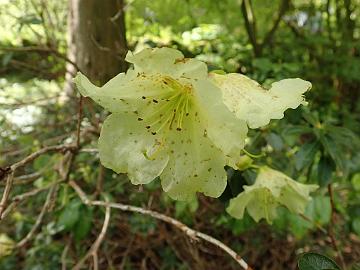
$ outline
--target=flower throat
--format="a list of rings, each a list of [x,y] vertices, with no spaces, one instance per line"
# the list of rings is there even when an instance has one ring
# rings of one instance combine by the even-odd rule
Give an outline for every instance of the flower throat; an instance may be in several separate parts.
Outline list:
[[[149,106],[151,106],[151,112],[147,115],[145,115],[144,119],[141,118],[137,119],[141,121],[143,120],[147,122],[146,128],[154,135],[162,131],[166,132],[175,129],[180,132],[183,128],[183,123],[185,118],[189,115],[191,107],[192,85],[188,84],[183,84],[176,80],[168,76],[162,76],[160,79],[162,84],[162,88],[165,90],[163,94],[152,97],[148,102]],[[149,97],[144,97],[143,95],[142,99],[149,99]]]

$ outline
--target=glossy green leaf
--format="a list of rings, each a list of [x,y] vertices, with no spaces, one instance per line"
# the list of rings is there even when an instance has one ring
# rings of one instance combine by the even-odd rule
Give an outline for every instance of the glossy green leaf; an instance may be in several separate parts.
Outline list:
[[[321,142],[325,150],[330,156],[335,163],[338,168],[343,171],[346,170],[346,157],[345,157],[343,152],[336,142],[330,137],[326,135],[322,136],[321,137]]]
[[[284,145],[284,143],[281,137],[275,133],[271,133],[266,136],[267,143],[268,142],[275,151],[279,151],[283,149]]]
[[[334,261],[327,257],[323,255],[315,253],[306,253],[301,256],[298,262],[298,266],[300,270],[341,270],[337,264]]]
[[[300,170],[307,167],[308,166],[313,162],[316,154],[319,149],[319,145],[317,141],[314,142],[308,143],[307,143],[303,145],[300,149],[295,155],[295,166],[297,170]]]
[[[331,182],[332,180],[332,175],[335,169],[334,162],[329,158],[325,156],[321,156],[320,160],[318,164],[318,182],[320,186],[325,186]]]

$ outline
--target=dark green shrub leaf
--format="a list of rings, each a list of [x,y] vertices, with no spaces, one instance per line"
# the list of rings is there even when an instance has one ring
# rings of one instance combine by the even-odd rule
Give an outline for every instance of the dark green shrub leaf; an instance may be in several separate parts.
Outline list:
[[[320,185],[321,186],[325,186],[331,182],[331,180],[332,174],[335,169],[335,167],[333,161],[329,158],[325,156],[321,156],[318,166],[318,182]]]
[[[314,253],[306,253],[301,256],[298,262],[298,266],[300,270],[341,270],[334,261],[330,259],[323,255]]]
[[[313,142],[311,143],[307,143],[303,145],[300,149],[295,155],[295,166],[297,170],[300,170],[308,166],[313,162],[315,155],[317,152],[319,148],[319,146],[318,142]]]
[[[337,143],[330,137],[325,135],[321,137],[321,142],[325,150],[330,156],[335,163],[338,168],[343,171],[345,170],[346,166],[345,161],[346,163],[346,159],[343,154],[343,153]]]

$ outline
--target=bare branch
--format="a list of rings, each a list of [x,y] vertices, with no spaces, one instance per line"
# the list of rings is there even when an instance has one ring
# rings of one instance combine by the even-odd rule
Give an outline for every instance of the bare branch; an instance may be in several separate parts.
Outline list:
[[[46,52],[51,53],[57,57],[62,59],[66,62],[67,62],[73,66],[78,70],[80,70],[76,63],[67,57],[67,56],[52,48],[47,47],[33,46],[30,46],[26,47],[21,47],[17,48],[11,47],[0,47],[0,50],[3,51],[11,51],[30,52]]]
[[[110,206],[105,206],[106,208],[105,217],[102,229],[98,237],[89,250],[86,254],[73,268],[73,270],[80,270],[82,266],[89,257],[92,256],[94,261],[94,269],[98,269],[98,257],[97,253],[99,248],[105,237],[109,224],[110,220],[110,216],[111,210]]]
[[[243,0],[241,5],[241,9],[243,17],[245,23],[245,27],[251,44],[252,44],[255,56],[260,56],[261,54],[261,47],[257,40],[256,26],[256,22],[252,8],[252,5],[251,0]]]
[[[282,0],[281,4],[280,5],[280,9],[278,13],[278,15],[274,22],[272,27],[268,33],[266,35],[263,41],[261,46],[263,47],[267,44],[271,42],[274,35],[283,17],[289,8],[290,6],[290,0]]]
[[[22,167],[36,159],[38,157],[46,153],[50,152],[54,152],[65,151],[74,149],[74,146],[68,145],[54,145],[56,146],[51,146],[45,147],[36,152],[33,153],[26,157],[22,160],[4,169],[1,169],[2,172],[4,172],[1,176],[2,179],[5,176],[7,176],[6,184],[4,190],[1,201],[0,202],[0,221],[1,219],[4,211],[6,207],[7,202],[13,183],[15,171],[19,168]]]
[[[79,186],[73,181],[69,181],[70,186],[74,189],[84,204],[89,205],[97,206],[108,207],[122,210],[123,211],[139,213],[145,215],[150,216],[156,219],[163,221],[172,225],[184,232],[187,236],[196,241],[200,238],[218,247],[230,255],[243,269],[248,270],[252,269],[236,252],[226,245],[220,241],[206,234],[197,231],[190,228],[181,222],[175,219],[155,211],[149,210],[134,206],[117,203],[111,203],[103,201],[95,201],[89,200],[87,196]]]
[[[47,196],[46,200],[40,213],[36,220],[36,221],[29,233],[16,245],[17,248],[21,248],[22,247],[32,238],[34,234],[40,226],[47,211],[51,201],[51,199],[56,189],[56,185],[53,185],[50,189]]]

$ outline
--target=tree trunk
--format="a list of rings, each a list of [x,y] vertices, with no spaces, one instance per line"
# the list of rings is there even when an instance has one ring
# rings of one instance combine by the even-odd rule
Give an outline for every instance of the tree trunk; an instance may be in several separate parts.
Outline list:
[[[76,66],[69,64],[67,67],[66,84],[65,89],[67,93],[72,92],[73,86],[72,79],[78,69],[92,80],[94,84],[102,85],[117,74],[125,70],[127,66],[124,60],[127,49],[125,29],[125,18],[123,9],[124,5],[124,0],[69,0],[68,35],[68,58],[74,62]]]

